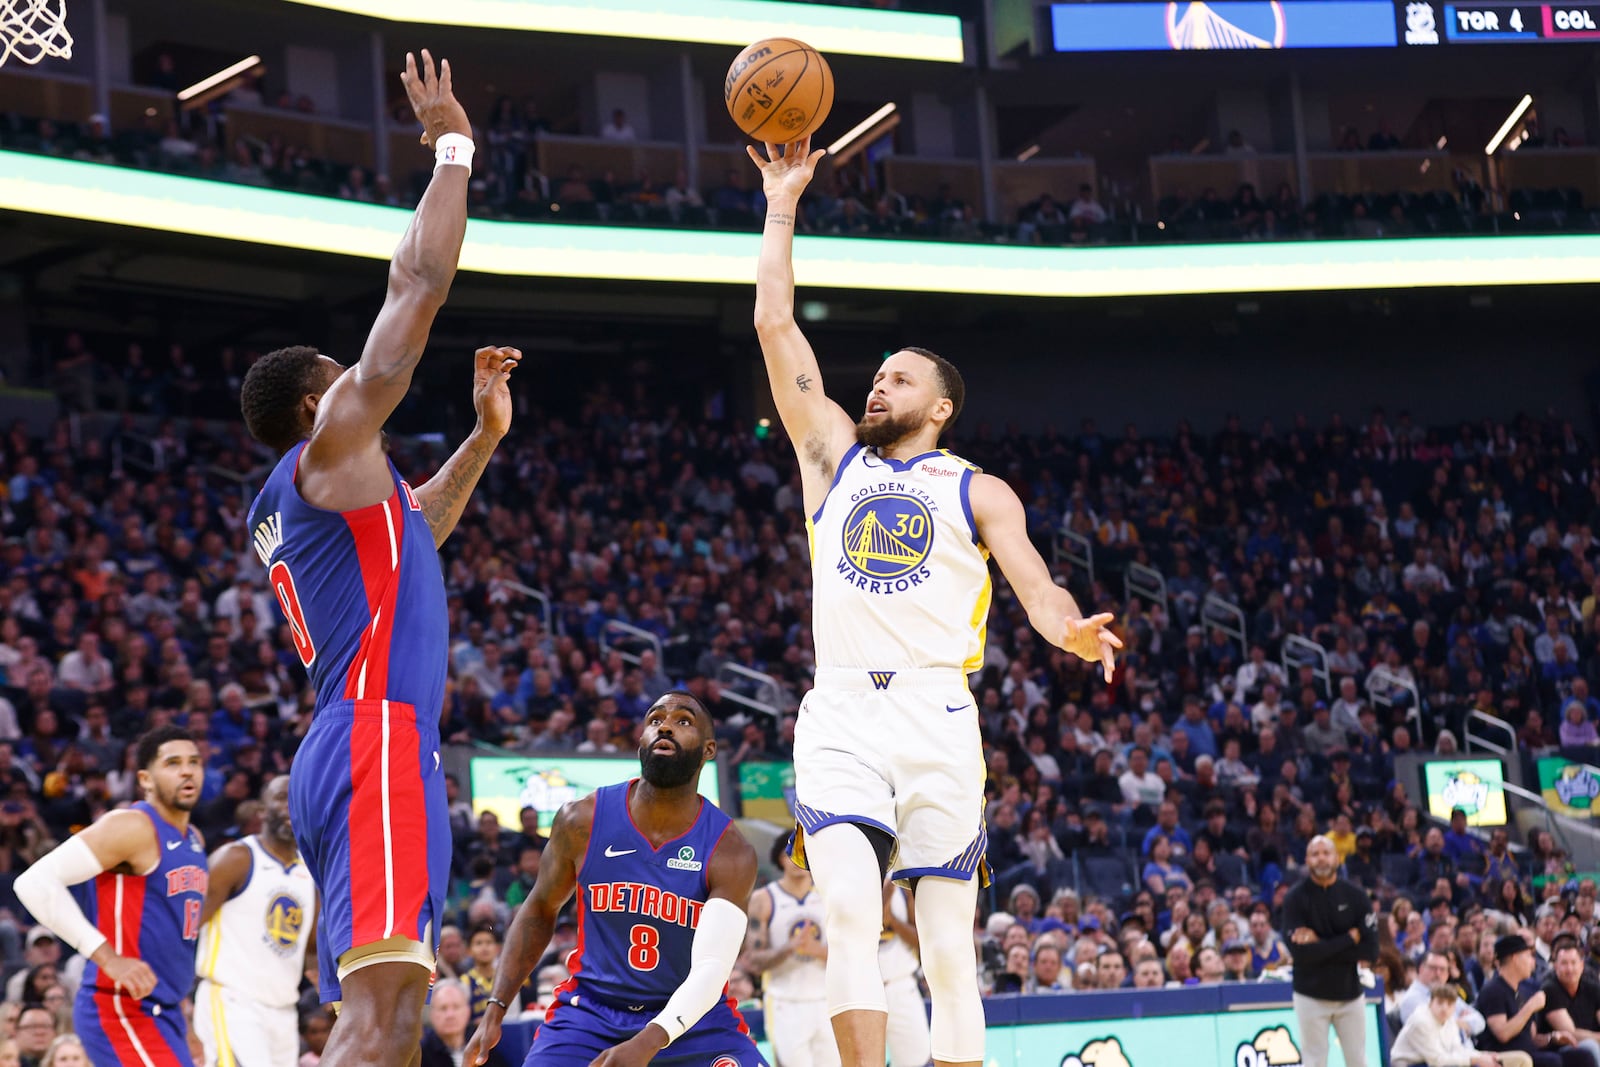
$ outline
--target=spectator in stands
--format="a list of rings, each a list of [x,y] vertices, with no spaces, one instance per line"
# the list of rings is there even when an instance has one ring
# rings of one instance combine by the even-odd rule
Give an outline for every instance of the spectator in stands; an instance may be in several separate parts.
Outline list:
[[[1600,981],[1585,974],[1585,951],[1579,939],[1560,940],[1555,947],[1552,972],[1540,988],[1545,994],[1545,1021],[1553,1034],[1562,1035],[1569,1045],[1588,1052],[1600,1064]]]
[[[1550,1034],[1540,1034],[1534,1018],[1545,1007],[1547,996],[1541,988],[1526,995],[1520,985],[1534,974],[1535,954],[1533,946],[1519,933],[1500,938],[1495,945],[1495,972],[1486,982],[1477,1002],[1478,1009],[1485,1017],[1487,1026],[1478,1043],[1490,1052],[1515,1051],[1530,1055],[1536,1067],[1583,1067],[1590,1062],[1587,1052],[1574,1048],[1557,1048]]]
[[[1034,950],[1031,974],[1023,988],[1024,993],[1053,993],[1066,992],[1071,989],[1070,981],[1062,970],[1061,949],[1053,941],[1042,941]]]
[[[637,140],[637,133],[629,121],[625,110],[621,108],[615,108],[611,114],[609,122],[604,125],[601,131],[601,138],[608,141],[619,142],[632,142]]]
[[[17,1018],[15,1040],[23,1067],[39,1067],[58,1032],[58,1024],[52,1013],[41,1004],[25,1004]]]
[[[1414,1012],[1401,1030],[1390,1053],[1391,1062],[1397,1067],[1494,1067],[1513,1061],[1488,1053],[1477,1053],[1454,1017],[1455,1007],[1459,1000],[1454,990],[1443,984],[1428,989],[1427,1009]]]
[[[1108,218],[1107,210],[1095,199],[1093,187],[1087,183],[1082,183],[1079,188],[1077,198],[1073,200],[1067,212],[1067,221],[1073,223],[1079,223],[1090,226],[1097,226],[1106,222]]]

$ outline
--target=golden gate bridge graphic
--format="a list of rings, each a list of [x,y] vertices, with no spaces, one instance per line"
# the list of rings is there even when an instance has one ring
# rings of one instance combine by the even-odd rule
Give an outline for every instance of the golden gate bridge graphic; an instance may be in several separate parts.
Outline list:
[[[860,572],[879,578],[895,577],[912,569],[922,561],[926,554],[926,546],[917,549],[891,532],[882,522],[875,507],[865,506],[860,521],[853,526],[847,525],[844,536],[845,555]],[[931,532],[931,524],[925,514],[916,514],[913,518],[927,524],[924,528]],[[866,501],[868,506],[875,501]]]
[[[1269,3],[1261,6],[1270,8],[1273,21],[1273,35],[1270,39],[1237,26],[1220,15],[1204,1],[1186,4],[1172,3],[1167,4],[1166,22],[1169,45],[1175,50],[1216,50],[1271,49],[1284,47],[1285,19],[1281,5],[1275,0]],[[1180,18],[1177,13],[1180,7],[1187,7]]]

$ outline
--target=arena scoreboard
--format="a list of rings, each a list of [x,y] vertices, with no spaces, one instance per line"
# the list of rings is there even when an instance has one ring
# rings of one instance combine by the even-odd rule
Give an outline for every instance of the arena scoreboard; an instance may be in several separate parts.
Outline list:
[[[1194,51],[1429,47],[1460,44],[1600,42],[1600,3],[1519,3],[1430,0],[1213,0],[1209,2],[1167,3],[1144,0],[1092,0],[1082,3],[1060,3],[1049,6],[1048,40],[1053,51],[1061,53],[1108,51]]]

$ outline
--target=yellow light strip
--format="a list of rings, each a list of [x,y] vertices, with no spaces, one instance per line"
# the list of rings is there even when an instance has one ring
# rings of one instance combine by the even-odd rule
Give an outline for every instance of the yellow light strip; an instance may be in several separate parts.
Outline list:
[[[297,3],[389,21],[554,33],[722,44],[738,47],[771,36],[798,37],[822,52],[957,63],[964,61],[964,33],[958,17],[766,0],[674,0],[670,4],[643,0],[424,0],[292,0]]]

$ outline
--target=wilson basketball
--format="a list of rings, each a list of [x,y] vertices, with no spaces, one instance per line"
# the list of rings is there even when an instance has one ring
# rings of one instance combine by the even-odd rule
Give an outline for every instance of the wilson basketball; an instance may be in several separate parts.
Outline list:
[[[786,38],[770,38],[747,46],[732,62],[725,81],[725,105],[738,128],[754,140],[781,143],[797,141],[813,134],[827,117],[834,99],[833,75],[826,61],[816,50],[802,42]]]

